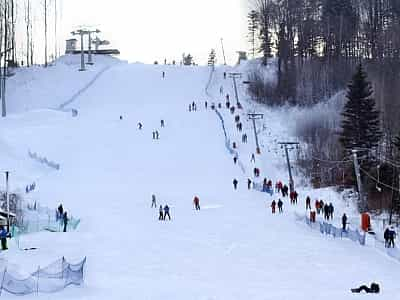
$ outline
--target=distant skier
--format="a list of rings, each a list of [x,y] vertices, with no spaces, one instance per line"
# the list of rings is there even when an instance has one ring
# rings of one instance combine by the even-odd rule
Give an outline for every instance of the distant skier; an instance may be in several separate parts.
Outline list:
[[[239,180],[235,179],[233,180],[233,184],[235,191],[237,189],[238,181]]]
[[[243,134],[242,137],[242,141],[243,143],[247,143],[248,139],[247,134]]]
[[[367,293],[379,293],[380,291],[380,289],[379,284],[378,284],[374,282],[372,283],[371,283],[370,287],[369,287],[365,285],[360,286],[359,288],[355,288],[351,289],[351,292],[356,293],[360,293],[361,291],[365,291]]]
[[[196,210],[200,210],[199,198],[196,196],[195,195],[193,202]]]
[[[156,202],[156,197],[153,193],[152,197],[152,201],[151,208],[155,207],[155,209],[157,205]]]
[[[226,72],[224,72],[223,75],[224,79],[226,79]]]
[[[329,220],[330,215],[329,212],[329,205],[326,203],[324,206],[323,210],[324,212],[324,218],[327,220]]]
[[[163,211],[164,213],[162,205],[160,205],[159,210],[159,220],[164,220],[164,214]]]
[[[272,214],[275,214],[276,206],[276,202],[274,199],[271,204],[272,212]]]
[[[69,220],[67,213],[67,211],[65,211],[63,215],[63,223],[64,227],[63,228],[63,232],[67,232],[67,227]]]
[[[297,191],[292,192],[294,193],[294,203],[297,204],[298,200],[298,195]]]
[[[230,109],[230,103],[228,99],[226,102],[226,108],[229,109]]]
[[[170,213],[169,214],[170,210],[170,209],[168,205],[165,205],[164,208],[164,220],[166,220],[167,215],[169,219],[170,220],[171,220]]]
[[[235,155],[233,159],[235,165],[236,164],[237,164],[238,159],[239,158]]]
[[[121,114],[119,117],[120,120],[123,120],[123,118]]]
[[[232,145],[233,149],[236,149],[237,147],[236,142],[233,142]]]
[[[0,225],[0,234],[1,246],[2,250],[6,250],[8,249],[7,244],[7,237],[9,237],[9,234],[6,229],[3,225]]]
[[[329,205],[329,211],[328,211],[330,219],[333,219],[334,207],[331,202]]]
[[[57,209],[57,213],[56,220],[62,219],[64,210],[62,204],[60,204]]]
[[[155,130],[154,132],[153,130],[152,135],[153,141],[155,138]]]
[[[140,131],[143,127],[142,123],[140,121],[138,124],[138,128]]]
[[[164,126],[165,128],[165,123],[163,119],[160,121],[162,129]]]
[[[254,152],[251,156],[251,160],[250,161],[254,163],[255,163],[255,157]]]
[[[248,179],[247,183],[248,189],[249,191],[251,189],[251,185],[252,183],[251,179]]]
[[[206,100],[205,102],[205,109],[209,108],[208,107],[208,104]]]
[[[259,177],[260,175],[260,170],[258,168],[254,168],[254,175],[255,177]]]
[[[344,213],[342,217],[342,230],[345,231],[346,231],[347,217],[345,213]]]
[[[306,198],[306,210],[310,209],[311,211],[311,199],[308,195]]]
[[[394,241],[396,237],[396,233],[394,228],[392,225],[389,229],[388,241],[388,245],[389,249],[390,247],[394,248],[395,246],[395,245]]]
[[[162,78],[165,78],[165,71],[163,71],[162,74]]]
[[[193,111],[192,110],[192,106],[193,105],[189,104],[189,112]]]
[[[318,199],[316,199],[315,202],[315,208],[317,212],[317,214],[320,214],[320,203]]]
[[[223,92],[223,86],[220,86],[220,93],[222,96]]]
[[[388,248],[389,242],[389,227],[386,227],[386,228],[384,232],[385,248]]]
[[[282,213],[283,211],[283,203],[281,199],[279,199],[278,203],[277,203],[279,211],[279,213]]]
[[[158,131],[155,131],[155,139],[158,140],[160,136]]]

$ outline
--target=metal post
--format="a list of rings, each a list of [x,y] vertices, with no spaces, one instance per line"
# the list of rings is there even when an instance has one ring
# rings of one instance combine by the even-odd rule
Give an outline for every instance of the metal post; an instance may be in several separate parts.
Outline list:
[[[91,46],[92,42],[91,37],[91,33],[89,30],[88,35],[88,43],[89,41],[88,48],[88,63],[86,64],[93,65],[92,56],[92,50]]]
[[[365,204],[362,202],[364,202],[364,198],[363,194],[361,178],[360,172],[360,168],[358,163],[357,150],[352,150],[353,158],[354,165],[357,182],[358,189],[359,193],[359,201],[362,206],[363,211],[364,209]]]
[[[85,70],[84,55],[84,48],[83,44],[84,42],[83,37],[84,33],[82,32],[80,32],[81,40],[81,69],[78,71],[85,71],[86,69]]]
[[[263,114],[248,114],[249,119],[252,120],[253,124],[253,128],[255,137],[256,145],[256,152],[257,154],[261,154],[259,142],[257,133],[256,124],[256,119],[263,119]]]
[[[9,195],[9,188],[8,184],[9,180],[9,171],[7,171],[5,172],[6,178],[6,194],[7,210],[7,229],[8,233],[10,229],[10,210]]]
[[[289,188],[290,192],[293,192],[294,190],[294,181],[292,175],[290,162],[288,149],[286,144],[283,146],[285,147],[285,151],[287,163],[289,176]]]
[[[221,37],[221,42],[222,50],[224,61],[224,65],[228,65],[226,64],[226,60],[225,53],[223,43],[223,39]]]

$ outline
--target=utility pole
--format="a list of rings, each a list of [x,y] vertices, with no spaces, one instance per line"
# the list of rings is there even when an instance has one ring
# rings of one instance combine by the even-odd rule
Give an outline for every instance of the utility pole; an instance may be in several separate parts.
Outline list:
[[[11,231],[10,230],[10,210],[9,197],[8,193],[9,194],[8,190],[9,190],[8,184],[9,178],[9,171],[7,171],[5,172],[6,178],[6,194],[7,210],[7,232]]]
[[[56,23],[54,23],[55,43],[55,50],[54,59],[56,62],[58,55],[58,51],[57,34],[57,23],[58,19],[57,10],[57,0],[54,0],[54,22]]]
[[[257,154],[261,154],[259,142],[257,133],[256,124],[256,120],[263,119],[264,114],[249,113],[248,116],[249,120],[252,120],[253,124],[254,134],[255,134],[256,148],[256,152]]]
[[[362,207],[362,210],[366,209],[365,208],[364,197],[363,193],[361,177],[360,172],[360,167],[358,162],[357,151],[358,150],[352,150],[353,158],[353,160],[355,171],[357,183],[359,194],[359,202]]]
[[[224,60],[224,65],[228,65],[226,63],[225,51],[224,50],[223,40],[221,37],[220,41],[221,40],[222,51]]]
[[[8,34],[7,14],[7,5],[5,2],[4,7],[4,52],[3,73],[1,78],[0,79],[1,83],[1,87],[2,95],[1,93],[2,107],[2,117],[6,117],[6,101],[5,96],[6,90],[5,92],[6,86],[7,65],[8,49],[7,51],[8,45],[8,37],[7,32]],[[1,71],[0,74],[1,76]]]
[[[242,73],[229,73],[229,77],[233,79],[234,88],[235,92],[235,96],[237,104],[241,103],[240,102],[238,97],[238,93],[237,88],[236,78],[242,78]]]
[[[92,41],[91,34],[94,33],[100,33],[100,30],[96,29],[91,31],[89,30],[87,31],[88,35],[88,63],[86,64],[93,65],[92,56]]]
[[[288,168],[289,178],[289,188],[290,192],[294,192],[295,189],[294,184],[290,162],[289,155],[289,150],[288,146],[292,146],[294,145],[298,146],[300,144],[297,142],[279,142],[281,143],[277,143],[281,145],[285,148],[286,159]]]

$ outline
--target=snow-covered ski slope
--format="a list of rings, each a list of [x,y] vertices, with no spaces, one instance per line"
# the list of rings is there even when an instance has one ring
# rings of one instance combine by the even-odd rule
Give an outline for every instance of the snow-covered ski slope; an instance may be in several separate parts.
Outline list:
[[[325,237],[294,221],[293,210],[304,211],[305,192],[317,197],[318,191],[300,190],[300,202],[297,208],[290,207],[288,200],[284,200],[284,214],[272,216],[269,206],[273,197],[254,191],[248,191],[246,182],[254,166],[249,160],[255,145],[251,128],[244,115],[252,106],[244,101],[245,109],[241,112],[245,130],[249,137],[249,144],[242,145],[231,114],[226,109],[221,109],[230,138],[239,144],[239,157],[245,167],[245,174],[233,161],[233,157],[227,152],[220,120],[214,112],[204,107],[205,89],[209,76],[209,68],[113,63],[111,67],[69,106],[80,111],[75,119],[68,113],[46,109],[56,107],[85,86],[64,77],[65,93],[60,97],[52,97],[53,87],[27,83],[33,94],[38,95],[36,89],[42,89],[43,97],[37,100],[44,105],[28,111],[15,109],[17,113],[0,122],[1,158],[15,172],[11,174],[11,188],[15,189],[26,180],[36,180],[36,191],[28,196],[54,209],[61,201],[67,211],[82,220],[77,232],[59,233],[45,232],[21,237],[21,247],[38,247],[35,251],[20,251],[14,242],[10,240],[10,250],[0,253],[5,264],[21,274],[26,274],[63,256],[72,262],[87,256],[85,286],[70,287],[59,293],[32,295],[24,298],[45,299],[197,299],[201,300],[234,299],[353,299],[350,288],[376,280],[381,284],[382,292],[377,298],[390,300],[399,298],[399,263],[371,247],[362,247],[350,241]],[[270,126],[263,136],[263,154],[256,158],[262,177],[287,180],[282,154],[271,145],[275,135],[289,135],[285,127],[290,118],[279,119],[273,112],[265,111]],[[223,78],[224,67],[219,67],[209,89],[216,102],[224,103],[223,96],[219,95],[220,86],[233,97],[232,82]],[[28,148],[59,163],[61,167],[58,172],[26,159]],[[159,204],[171,206],[172,221],[158,222],[158,210],[150,207],[153,192]],[[196,194],[200,199],[201,211],[194,211],[192,200]],[[188,105],[197,100],[198,112],[188,112]],[[232,178],[239,179],[239,190],[233,191]],[[160,131],[160,139],[156,141],[151,138],[154,130]],[[2,297],[12,300],[16,297],[3,292]],[[160,119],[165,119],[165,128],[160,128]],[[137,122],[143,123],[143,130],[137,130]],[[98,70],[105,66],[98,60]],[[166,72],[165,80],[160,74]]]

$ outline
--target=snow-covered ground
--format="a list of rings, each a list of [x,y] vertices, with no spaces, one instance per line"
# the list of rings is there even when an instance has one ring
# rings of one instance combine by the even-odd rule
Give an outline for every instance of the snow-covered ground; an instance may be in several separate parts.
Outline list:
[[[253,178],[250,157],[255,148],[250,121],[245,121],[247,112],[264,110],[266,129],[261,133],[262,154],[256,158],[256,164],[261,170],[261,178],[288,180],[283,152],[276,144],[278,138],[294,139],[288,125],[290,118],[250,103],[241,92],[244,108],[240,113],[250,143],[243,145],[234,125],[234,115],[221,108],[230,140],[239,142],[239,158],[245,168],[245,173],[236,165],[225,147],[221,123],[214,111],[204,108],[204,101],[210,101],[205,92],[210,70],[206,67],[192,67],[128,64],[98,58],[96,67],[87,73],[77,73],[78,59],[68,57],[69,64],[30,74],[25,88],[10,96],[10,102],[15,100],[14,114],[0,122],[1,163],[11,170],[11,189],[24,188],[24,182],[36,181],[36,190],[28,197],[54,209],[60,203],[75,216],[82,217],[77,232],[59,233],[44,232],[21,237],[22,247],[38,247],[36,251],[20,251],[12,240],[9,250],[0,254],[5,263],[25,274],[64,256],[72,262],[87,256],[85,283],[81,288],[71,287],[56,294],[40,294],[25,297],[39,299],[260,299],[353,299],[350,288],[374,281],[381,283],[382,292],[378,299],[396,299],[399,294],[399,263],[372,247],[363,247],[350,241],[325,237],[294,220],[294,211],[305,212],[304,198],[309,195],[314,199],[318,197],[335,204],[337,224],[343,210],[354,215],[353,208],[342,202],[338,194],[330,190],[311,190],[306,185],[298,187],[300,201],[297,207],[292,207],[284,198],[284,214],[272,215],[269,205],[274,197],[255,191],[247,191],[247,178]],[[223,79],[222,73],[230,68],[218,67],[208,90],[217,103],[224,103],[224,95],[219,94],[220,85],[234,98],[231,79]],[[69,112],[54,110],[88,84],[106,66],[106,71],[68,107],[78,109],[79,113],[74,119]],[[171,206],[172,221],[158,222],[158,210],[150,207],[153,192],[159,204]],[[61,164],[60,171],[52,170],[28,158],[28,149]],[[194,211],[192,200],[196,194],[200,199],[201,211]],[[198,112],[188,112],[188,106],[193,101],[197,102]],[[48,78],[57,82],[59,89],[43,84]],[[38,101],[34,106],[22,104],[29,97]],[[238,191],[233,191],[232,178],[239,179]],[[160,140],[152,140],[153,130],[160,131]],[[160,128],[160,119],[165,120],[166,128]],[[137,122],[143,123],[143,129],[138,131]],[[161,78],[162,71],[166,71],[166,79]],[[5,293],[1,297],[16,298]],[[296,182],[307,182],[303,179],[296,178]]]

